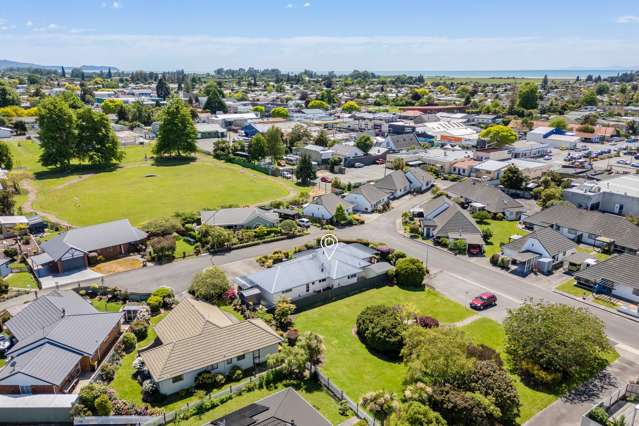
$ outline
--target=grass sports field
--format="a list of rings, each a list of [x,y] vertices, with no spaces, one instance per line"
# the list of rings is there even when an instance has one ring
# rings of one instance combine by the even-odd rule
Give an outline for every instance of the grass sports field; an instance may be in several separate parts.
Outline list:
[[[77,169],[73,172],[63,174],[47,171],[38,164],[39,146],[33,141],[8,142],[15,160],[15,169],[34,173],[30,184],[35,196],[30,205],[28,197],[20,196],[16,202],[25,204],[25,210],[32,209],[46,213],[72,225],[81,226],[123,218],[128,218],[134,224],[138,225],[151,219],[170,215],[177,211],[193,211],[205,208],[218,208],[225,205],[251,205],[285,197],[295,192],[294,185],[282,179],[272,177],[238,166],[218,161],[208,156],[198,155],[197,161],[154,165],[150,159],[152,149],[148,146],[125,147],[126,156],[120,167],[103,171]]]

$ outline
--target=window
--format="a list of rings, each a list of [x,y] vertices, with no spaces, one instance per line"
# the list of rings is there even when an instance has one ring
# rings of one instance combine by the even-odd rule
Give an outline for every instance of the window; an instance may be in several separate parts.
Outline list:
[[[326,282],[327,279],[325,278],[323,278],[319,280],[320,283],[325,282]]]
[[[309,292],[310,290],[310,284],[307,283],[306,286],[306,292]]]
[[[225,362],[229,365],[232,364],[233,361],[232,358],[230,359],[229,359]]]
[[[243,354],[236,357],[237,362],[238,361],[244,360],[245,358],[245,354]]]
[[[284,294],[292,292],[292,289],[285,289],[287,290],[283,290],[282,293]]]
[[[176,376],[171,379],[172,383],[176,383],[181,381],[183,380],[183,376],[181,375],[177,375],[179,376]]]
[[[218,363],[216,363],[212,364],[209,368],[210,370],[214,370],[218,369],[218,365],[219,367]]]
[[[635,288],[634,287],[632,294],[635,296],[639,296],[639,289]]]
[[[349,274],[347,278],[350,279],[355,278],[356,276],[356,274],[351,274],[350,276]]]

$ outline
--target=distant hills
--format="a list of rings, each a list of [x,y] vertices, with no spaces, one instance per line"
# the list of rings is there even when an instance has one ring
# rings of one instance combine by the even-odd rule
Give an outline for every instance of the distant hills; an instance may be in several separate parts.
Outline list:
[[[0,70],[11,69],[26,69],[30,68],[35,69],[58,70],[60,69],[62,65],[45,65],[21,62],[3,59],[0,59]],[[102,71],[106,72],[110,68],[114,72],[119,71],[118,67],[101,65],[86,65],[78,66],[64,65],[65,68],[69,73],[73,68],[77,68],[87,72],[98,72]]]

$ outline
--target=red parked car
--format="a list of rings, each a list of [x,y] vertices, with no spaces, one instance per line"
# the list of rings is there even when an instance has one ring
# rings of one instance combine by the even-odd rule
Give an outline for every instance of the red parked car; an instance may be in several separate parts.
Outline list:
[[[327,176],[324,176],[320,178],[321,182],[327,183],[331,183],[331,178]]]
[[[485,292],[474,298],[472,300],[470,303],[470,308],[477,310],[483,310],[491,307],[496,305],[497,299],[496,295],[489,292]]]

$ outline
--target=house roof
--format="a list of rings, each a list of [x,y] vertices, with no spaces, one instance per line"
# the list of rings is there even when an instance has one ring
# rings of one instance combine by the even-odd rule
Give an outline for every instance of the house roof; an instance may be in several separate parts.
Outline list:
[[[473,234],[477,234],[481,235],[481,231],[467,212],[460,208],[456,203],[445,197],[438,197],[427,202],[420,207],[424,213],[423,224],[435,227],[433,234],[436,237],[444,237],[448,238],[449,234],[463,234],[468,235]]]
[[[387,138],[391,144],[394,149],[398,150],[402,150],[417,146],[419,146],[419,141],[414,133],[407,134],[396,134],[398,135],[393,134],[388,136]]]
[[[623,217],[601,212],[579,209],[570,203],[564,202],[548,208],[526,218],[524,222],[534,225],[548,227],[546,226],[556,225],[596,235],[614,240],[617,245],[635,250],[639,250],[639,227],[633,224]]]
[[[198,300],[188,298],[185,299],[163,319],[154,328],[158,336],[163,343],[167,343],[200,334],[209,324],[218,327],[223,327],[231,325],[239,321],[236,318],[226,314],[215,306],[209,304]]]
[[[589,267],[575,274],[576,280],[584,280],[594,284],[603,279],[609,280],[615,283],[635,289],[639,289],[639,282],[636,280],[639,275],[639,256],[626,254],[621,254]]]
[[[265,323],[259,319],[251,319],[220,327],[209,322],[202,329],[200,333],[166,343],[152,349],[145,351],[140,354],[155,381],[168,379],[192,371],[196,370],[260,349],[280,343],[283,339]],[[161,321],[171,320],[168,316]]]
[[[220,226],[240,226],[245,225],[258,218],[262,219],[273,224],[277,224],[279,220],[279,216],[275,213],[266,211],[255,207],[248,207],[244,208],[232,208],[222,209],[215,211],[201,211],[201,221],[203,225]]]
[[[292,426],[296,425],[311,426],[328,426],[332,424],[318,411],[305,400],[292,388],[287,388],[283,390],[242,408],[210,423],[215,426],[245,426],[249,425],[278,426]]]
[[[46,344],[17,357],[9,362],[0,372],[0,383],[13,375],[21,373],[54,385],[61,385],[70,372],[78,363],[82,357],[80,354],[63,349],[52,344]]]
[[[351,191],[353,193],[362,195],[371,205],[373,205],[385,199],[388,195],[383,191],[379,189],[373,184],[368,184],[362,185],[356,188]]]
[[[500,190],[479,181],[468,179],[457,183],[445,190],[450,194],[461,197],[474,202],[478,202],[486,206],[486,210],[493,213],[502,213],[507,210],[517,209],[524,210],[524,206],[519,202],[515,200]]]
[[[539,242],[550,256],[554,256],[576,248],[577,244],[560,233],[549,228],[541,228],[527,235],[515,240],[508,244],[504,245],[504,248],[510,249],[518,252],[522,251],[527,241],[533,239]]]
[[[396,170],[377,181],[374,184],[378,189],[387,193],[394,193],[403,189],[411,185],[406,177],[404,172],[400,170]]]
[[[127,218],[115,221],[74,229],[67,231],[48,241],[42,243],[41,248],[52,257],[53,260],[57,260],[63,256],[71,247],[87,253],[93,251],[100,249],[143,240],[147,237],[146,233],[132,226]]]
[[[337,144],[331,147],[332,151],[333,149],[334,154],[340,156],[349,158],[354,157],[358,157],[366,155],[361,149],[356,146],[348,144]]]
[[[433,181],[434,177],[429,173],[419,167],[412,167],[405,173],[409,174],[417,180],[422,183],[429,183]]]
[[[352,204],[346,201],[332,192],[324,194],[314,197],[310,204],[322,205],[331,215],[331,216],[335,214],[338,205],[342,205],[346,210],[353,207]]]

